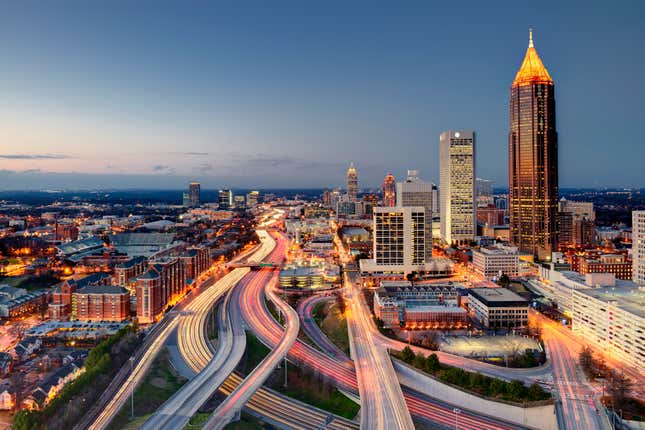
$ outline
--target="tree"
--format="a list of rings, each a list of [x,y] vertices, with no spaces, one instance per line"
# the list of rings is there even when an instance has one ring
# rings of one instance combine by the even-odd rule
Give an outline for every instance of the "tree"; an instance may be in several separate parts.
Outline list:
[[[423,337],[421,341],[421,345],[426,348],[434,351],[439,350],[440,342],[440,337],[438,333],[434,331],[432,331]]]
[[[426,359],[425,366],[425,370],[429,373],[434,373],[440,369],[440,363],[438,358],[436,354],[434,353],[429,355]]]
[[[525,396],[526,388],[522,381],[516,380],[512,380],[507,386],[507,391],[510,396],[515,400],[521,399]]]
[[[36,411],[32,411],[24,409],[17,412],[13,420],[12,425],[13,430],[34,430],[38,429],[40,422],[39,415]]]
[[[532,383],[528,388],[527,392],[527,396],[529,400],[534,401],[544,400],[548,398],[549,396],[539,384],[535,383]]]
[[[509,285],[510,287],[510,279],[507,275],[503,273],[498,280],[497,283],[499,286],[507,288]]]
[[[588,376],[592,376],[593,372],[594,363],[593,356],[590,346],[584,346],[581,351],[579,355],[579,361],[580,365],[583,370]]]
[[[415,354],[409,346],[407,346],[401,351],[400,355],[401,359],[405,362],[409,364],[412,363],[415,358]]]
[[[413,361],[413,365],[417,368],[422,369],[424,369],[426,361],[426,359],[422,353],[420,353],[416,355]]]
[[[613,371],[609,379],[608,392],[612,400],[614,408],[622,408],[622,406],[632,388],[633,383],[632,380],[625,376],[623,372]]]

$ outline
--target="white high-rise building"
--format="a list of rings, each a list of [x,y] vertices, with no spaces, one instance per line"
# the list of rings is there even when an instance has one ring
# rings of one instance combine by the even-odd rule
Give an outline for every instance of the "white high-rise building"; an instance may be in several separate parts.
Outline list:
[[[632,277],[634,282],[645,287],[645,210],[632,211],[632,258],[633,264]]]
[[[433,184],[419,179],[419,172],[416,170],[408,170],[408,176],[405,182],[400,182],[396,184],[396,207],[423,207],[425,210],[425,224],[424,229],[425,233],[426,253],[425,259],[428,261],[432,258],[432,229],[433,207]]]
[[[475,194],[475,133],[471,131],[456,131],[450,130],[443,132],[440,136],[440,189],[441,237],[446,243],[459,245],[471,243],[476,233]]]

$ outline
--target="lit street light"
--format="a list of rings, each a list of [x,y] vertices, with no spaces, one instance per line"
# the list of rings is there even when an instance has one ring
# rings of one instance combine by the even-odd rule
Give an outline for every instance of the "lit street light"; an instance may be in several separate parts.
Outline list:
[[[458,417],[461,412],[462,412],[461,409],[457,408],[454,408],[453,411],[455,414],[455,430],[458,430],[459,426],[458,421]]]

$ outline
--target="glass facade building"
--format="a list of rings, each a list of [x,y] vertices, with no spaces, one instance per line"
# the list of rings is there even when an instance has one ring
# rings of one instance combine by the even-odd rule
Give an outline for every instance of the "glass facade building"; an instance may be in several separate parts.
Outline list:
[[[510,235],[511,241],[522,251],[533,255],[540,260],[550,260],[552,251],[557,251],[558,178],[557,138],[556,127],[554,87],[553,81],[541,61],[534,47],[531,34],[528,48],[522,65],[516,76],[511,88],[510,110],[509,157],[509,173]]]

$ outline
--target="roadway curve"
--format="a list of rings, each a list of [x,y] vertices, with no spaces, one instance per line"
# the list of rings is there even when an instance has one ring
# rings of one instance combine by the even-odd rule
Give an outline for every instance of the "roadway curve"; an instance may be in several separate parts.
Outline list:
[[[263,419],[277,427],[287,429],[304,429],[311,430],[325,428],[333,430],[358,429],[358,423],[339,417],[266,388],[262,387],[249,399],[245,406],[248,412]],[[180,350],[183,359],[193,371],[200,372],[205,366],[203,359],[206,358],[206,364],[213,356],[213,348],[209,342],[206,346],[199,340],[194,349],[186,349]],[[260,286],[267,284],[270,278],[271,271],[264,270],[256,272],[252,272],[242,280],[234,290],[230,303],[234,305],[244,299],[239,296],[240,292],[249,290],[249,283],[256,280]],[[233,372],[219,388],[220,393],[229,396],[242,383],[243,377]],[[187,327],[183,330],[194,333],[201,333],[201,337],[206,339],[205,331],[206,319],[200,321],[194,320],[191,328]],[[271,262],[278,262],[282,260],[285,249],[281,246],[267,259]]]
[[[243,381],[217,408],[203,427],[207,430],[217,430],[221,429],[239,415],[242,408],[250,398],[265,382],[296,341],[300,327],[298,314],[286,303],[280,299],[271,286],[276,282],[266,283],[265,291],[269,298],[285,316],[286,322],[286,329],[282,338],[278,344]],[[277,278],[277,272],[274,272],[273,279]]]
[[[308,366],[336,383],[337,387],[352,394],[358,394],[358,384],[355,371],[351,368],[313,347],[298,340],[289,351],[288,358],[292,362]],[[283,335],[284,328],[278,323],[268,311],[261,288],[249,291],[250,299],[241,301],[242,313],[250,328],[262,342],[271,348],[278,344]],[[408,408],[414,417],[430,423],[435,428],[454,428],[454,419],[453,406],[431,398],[415,391],[404,388],[403,392]],[[459,416],[459,428],[472,430],[517,429],[516,425],[494,418],[477,415],[464,409]],[[278,239],[278,248],[285,239],[280,235]]]
[[[348,304],[347,321],[351,352],[354,360],[361,403],[361,429],[413,429],[414,425],[393,366],[387,350],[375,341],[371,327],[370,313],[360,290],[355,283],[350,283],[346,296]]]
[[[549,379],[553,368],[550,363],[539,367],[526,369],[507,368],[452,354],[441,351],[433,351],[384,336],[374,327],[373,333],[376,341],[380,342],[382,346],[398,352],[409,345],[416,354],[420,353],[426,356],[435,353],[442,363],[474,372],[478,372],[485,375],[509,381],[514,379],[521,380],[529,385],[539,379]],[[333,296],[313,296],[300,302],[298,309],[305,333],[326,353],[340,361],[352,362],[337,346],[331,343],[312,318],[313,308],[322,301],[332,300]]]

